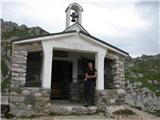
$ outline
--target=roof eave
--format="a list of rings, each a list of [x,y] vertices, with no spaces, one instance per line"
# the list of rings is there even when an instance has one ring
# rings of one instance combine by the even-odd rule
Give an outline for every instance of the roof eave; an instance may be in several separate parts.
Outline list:
[[[74,30],[72,31],[60,32],[52,34],[45,35],[32,37],[28,37],[23,39],[15,39],[11,41],[13,44],[24,43],[37,41],[41,41],[49,38],[55,36],[66,34],[72,33],[76,33],[78,31]]]

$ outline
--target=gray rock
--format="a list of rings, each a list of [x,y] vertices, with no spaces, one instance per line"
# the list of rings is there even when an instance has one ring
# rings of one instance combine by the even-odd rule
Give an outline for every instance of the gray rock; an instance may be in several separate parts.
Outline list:
[[[42,94],[38,92],[33,95],[36,97],[40,97]]]
[[[95,106],[89,106],[91,107],[87,107],[89,115],[90,114],[95,114],[98,110],[99,109]]]
[[[27,104],[35,105],[34,104],[36,103],[36,99],[35,96],[30,94],[31,95],[26,95],[25,97],[25,101],[23,101]]]
[[[13,102],[24,102],[24,97],[14,96],[10,96],[10,101]]]
[[[30,93],[30,91],[28,90],[23,90],[22,93],[24,95],[29,95]]]
[[[72,114],[78,114],[76,115],[87,114],[88,113],[87,109],[84,107],[73,107],[72,110]]]
[[[10,95],[15,96],[19,95],[15,92],[10,92]]]
[[[12,67],[12,71],[14,72],[25,73],[27,71],[24,69],[20,68]]]

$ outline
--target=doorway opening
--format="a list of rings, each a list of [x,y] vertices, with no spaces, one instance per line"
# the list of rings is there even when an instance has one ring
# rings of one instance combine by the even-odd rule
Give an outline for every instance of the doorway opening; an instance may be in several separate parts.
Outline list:
[[[112,66],[114,62],[115,61],[108,58],[105,58],[104,63],[104,89],[112,89],[113,87],[113,76],[112,72],[113,72]]]
[[[41,72],[42,56],[42,51],[38,51],[34,52],[29,52],[27,56],[27,66],[26,79],[25,86],[28,87],[41,87],[41,82],[42,84],[41,77]]]
[[[51,100],[57,99],[64,100],[70,100],[70,85],[72,81],[72,61],[58,60],[54,60],[53,58],[52,65],[52,74],[51,89]]]

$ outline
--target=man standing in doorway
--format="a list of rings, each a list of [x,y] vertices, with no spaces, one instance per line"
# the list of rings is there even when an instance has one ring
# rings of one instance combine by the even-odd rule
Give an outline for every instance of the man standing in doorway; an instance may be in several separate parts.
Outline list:
[[[88,63],[88,68],[89,68],[85,75],[84,89],[85,95],[85,100],[86,104],[85,102],[85,107],[95,105],[94,102],[95,89],[96,83],[97,72],[96,69],[93,68],[93,63],[91,62]]]

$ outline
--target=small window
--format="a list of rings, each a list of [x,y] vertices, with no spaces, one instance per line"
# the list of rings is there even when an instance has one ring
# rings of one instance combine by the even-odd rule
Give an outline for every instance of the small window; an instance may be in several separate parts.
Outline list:
[[[41,66],[42,56],[42,52],[30,52],[29,54],[28,52],[27,59],[27,67],[26,78],[26,82],[25,86],[28,87],[41,87],[41,82],[42,84],[41,79],[41,68],[42,64]]]

